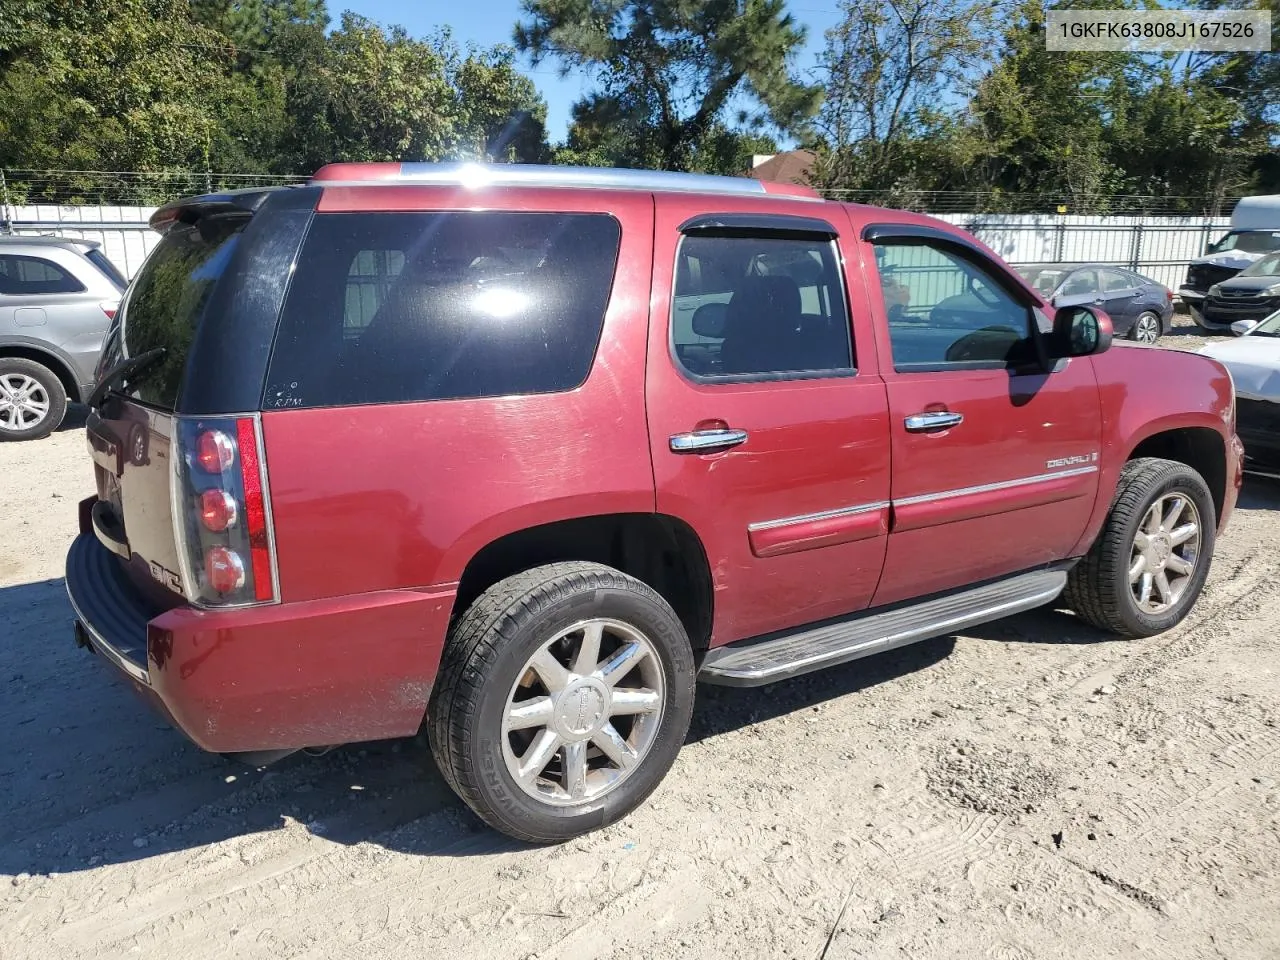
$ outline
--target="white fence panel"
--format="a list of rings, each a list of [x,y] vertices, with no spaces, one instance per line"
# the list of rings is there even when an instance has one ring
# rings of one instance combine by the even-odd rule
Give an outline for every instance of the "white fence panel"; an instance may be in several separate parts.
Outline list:
[[[35,205],[9,207],[9,219],[13,233],[19,235],[53,235],[98,241],[107,257],[129,278],[137,272],[146,256],[159,240],[159,235],[148,226],[148,220],[157,207],[102,205]]]

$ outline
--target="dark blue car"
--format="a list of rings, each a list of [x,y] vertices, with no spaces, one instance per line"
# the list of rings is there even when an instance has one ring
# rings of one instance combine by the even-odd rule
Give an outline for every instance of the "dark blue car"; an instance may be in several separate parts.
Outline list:
[[[1169,331],[1174,311],[1171,290],[1156,281],[1128,269],[1104,264],[1026,264],[1014,268],[1034,287],[1057,307],[1084,305],[1097,306],[1108,314],[1113,322],[1115,335],[1150,344]]]

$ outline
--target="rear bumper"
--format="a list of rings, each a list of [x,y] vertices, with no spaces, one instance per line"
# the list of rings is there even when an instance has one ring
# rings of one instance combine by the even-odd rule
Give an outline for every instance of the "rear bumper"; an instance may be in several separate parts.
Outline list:
[[[91,533],[78,536],[67,555],[66,585],[78,621],[77,638],[123,674],[165,716],[201,748],[220,754],[277,751],[413,735],[420,726],[442,651],[455,588],[390,591],[341,598],[216,611],[181,606],[161,613],[150,609],[123,572],[117,559]]]

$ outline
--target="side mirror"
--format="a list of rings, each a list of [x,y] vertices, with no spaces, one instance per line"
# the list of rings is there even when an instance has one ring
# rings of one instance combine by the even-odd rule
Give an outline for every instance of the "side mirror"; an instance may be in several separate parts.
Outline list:
[[[1259,320],[1244,319],[1233,322],[1229,327],[1236,336],[1244,336],[1251,332],[1253,329],[1259,325]]]
[[[691,323],[693,331],[697,336],[715,339],[723,339],[725,332],[728,305],[724,303],[712,303],[704,304],[697,308],[692,317]]]
[[[1110,347],[1113,337],[1113,325],[1108,315],[1102,311],[1088,306],[1073,306],[1059,309],[1055,316],[1050,341],[1050,354],[1055,359],[1096,355],[1105,351]]]

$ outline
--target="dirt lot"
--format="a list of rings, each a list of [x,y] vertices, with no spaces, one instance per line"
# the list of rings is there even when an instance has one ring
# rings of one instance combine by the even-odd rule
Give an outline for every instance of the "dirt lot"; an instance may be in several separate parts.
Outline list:
[[[894,957],[1045,957],[1276,958],[1280,952],[1280,657],[1280,487],[1249,483],[1218,554],[1207,592],[1181,629],[1144,642],[1113,642],[1058,611],[1035,613],[762,690],[703,689],[690,741],[666,783],[636,815],[601,834],[557,848],[526,849],[480,827],[444,786],[423,747],[406,741],[289,759],[263,773],[247,773],[197,750],[147,711],[104,666],[74,646],[60,570],[91,475],[80,431],[71,428],[42,443],[0,446],[0,730],[0,958],[351,958]],[[1167,341],[1173,347],[1204,342],[1194,335]]]

